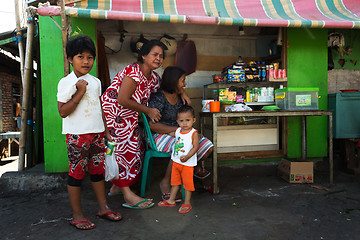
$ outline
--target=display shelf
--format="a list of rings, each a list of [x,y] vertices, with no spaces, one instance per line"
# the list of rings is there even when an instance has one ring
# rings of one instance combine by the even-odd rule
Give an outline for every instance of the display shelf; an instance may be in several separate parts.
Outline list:
[[[275,102],[245,102],[246,105],[252,106],[256,106],[271,105],[275,105]]]
[[[286,87],[286,83],[288,83],[285,81],[267,81],[263,82],[221,82],[206,84],[203,87],[203,99],[207,99],[208,97],[208,89],[213,89],[228,88],[232,86],[237,87],[242,87],[246,89],[249,88],[253,88],[258,87],[256,88],[267,87],[274,87],[274,89],[279,88],[280,88],[280,85],[285,85],[284,87]]]

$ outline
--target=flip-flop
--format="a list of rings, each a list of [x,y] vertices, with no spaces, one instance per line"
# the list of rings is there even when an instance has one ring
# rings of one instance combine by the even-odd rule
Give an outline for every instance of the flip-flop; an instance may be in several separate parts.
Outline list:
[[[211,173],[205,169],[200,170],[205,172],[206,173],[202,176],[197,175],[197,172],[196,174],[194,170],[194,173],[193,175],[195,175],[193,176],[199,179],[204,179],[208,177]]]
[[[122,192],[116,193],[107,192],[109,193],[107,195],[111,197],[112,196],[123,195],[123,193]]]
[[[166,192],[168,193],[163,193],[162,196],[162,200],[168,200],[170,197],[170,192]],[[175,202],[178,203],[182,201],[182,198],[180,197],[176,197]]]
[[[148,200],[146,197],[144,200],[139,202],[134,205],[129,205],[125,203],[122,204],[122,207],[133,209],[145,209],[150,208],[155,205],[153,204],[155,203],[152,203],[145,207],[139,207],[139,205],[148,201]]]
[[[69,223],[77,229],[82,230],[88,230],[92,229],[96,227],[95,224],[92,226],[90,226],[86,228],[82,228],[78,227],[79,224],[88,223],[90,223],[90,220],[88,219],[85,220],[76,222],[70,221]]]
[[[159,207],[174,207],[177,205],[175,204],[170,204],[168,201],[164,200],[162,202],[161,200],[158,204]]]
[[[122,217],[119,219],[115,219],[110,217],[109,215],[112,214],[116,216],[118,213],[114,211],[109,211],[103,214],[101,214],[97,213],[96,216],[110,221],[119,221],[123,218]]]
[[[192,206],[191,205],[183,204],[182,204],[180,209],[179,210],[178,212],[181,213],[188,213],[192,208]],[[185,207],[189,208],[186,210],[180,210],[182,208],[187,208]]]

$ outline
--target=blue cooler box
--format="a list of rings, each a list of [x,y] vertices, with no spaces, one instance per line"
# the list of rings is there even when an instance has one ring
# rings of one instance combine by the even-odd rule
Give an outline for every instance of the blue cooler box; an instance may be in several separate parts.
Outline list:
[[[344,93],[328,94],[328,109],[333,111],[333,138],[360,138],[360,92],[348,92]]]

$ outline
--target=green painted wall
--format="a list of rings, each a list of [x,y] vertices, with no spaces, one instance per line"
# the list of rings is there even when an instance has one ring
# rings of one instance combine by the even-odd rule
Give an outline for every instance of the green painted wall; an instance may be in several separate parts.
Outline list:
[[[68,172],[68,161],[65,137],[66,136],[61,134],[62,126],[62,120],[58,113],[57,106],[57,100],[56,96],[57,92],[57,86],[60,79],[64,77],[64,70],[62,46],[62,36],[61,31],[49,17],[45,17],[39,16],[39,23],[40,45],[40,54],[42,81],[43,122],[44,144],[44,152],[45,172]],[[73,34],[76,33],[87,35],[91,37],[95,42],[96,33],[95,24],[95,20],[91,19],[71,18],[72,24]],[[91,72],[92,75],[96,76],[96,62]],[[61,25],[59,16],[53,18]]]
[[[319,109],[323,111],[327,109],[327,49],[327,29],[316,29],[290,28],[287,30],[288,42],[288,80],[287,87],[319,87],[319,94],[321,97],[319,100]],[[308,157],[320,157],[327,156],[327,128],[328,126],[326,117],[307,117],[307,135]],[[288,118],[288,158],[294,158],[301,157],[301,119],[298,117]]]

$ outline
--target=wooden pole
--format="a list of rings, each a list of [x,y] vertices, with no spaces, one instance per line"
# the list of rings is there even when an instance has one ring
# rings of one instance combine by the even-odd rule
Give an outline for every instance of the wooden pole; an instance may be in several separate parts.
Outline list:
[[[68,24],[67,23],[67,17],[65,11],[65,0],[61,0],[61,16],[62,34],[63,51],[64,67],[64,76],[67,76],[70,72],[70,68],[69,63],[67,57],[66,50],[66,46],[68,38],[67,31]]]
[[[22,172],[25,168],[25,163],[26,143],[28,114],[29,109],[30,93],[32,84],[32,75],[33,65],[32,67],[33,59],[32,57],[33,45],[34,21],[32,12],[30,10],[28,13],[29,18],[27,22],[27,36],[26,51],[24,69],[24,81],[23,90],[22,113],[22,120],[19,149],[19,157],[18,170]]]
[[[20,63],[20,67],[22,82],[23,87],[24,85],[24,50],[22,38],[21,25],[20,18],[21,20],[20,11],[20,0],[14,0],[15,2],[15,9],[16,27],[17,31],[16,32],[16,37],[18,40],[17,44],[18,44],[19,53]]]

